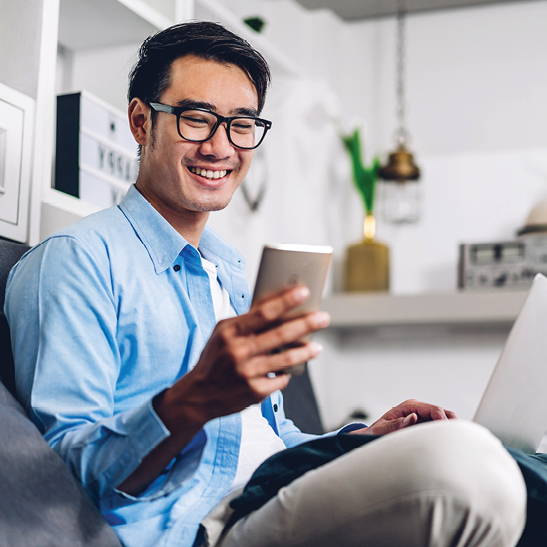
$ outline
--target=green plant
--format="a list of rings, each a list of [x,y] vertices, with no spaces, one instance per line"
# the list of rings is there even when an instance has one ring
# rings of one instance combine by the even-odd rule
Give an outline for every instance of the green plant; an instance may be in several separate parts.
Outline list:
[[[365,210],[367,215],[373,215],[375,188],[380,168],[380,160],[378,156],[374,157],[371,167],[367,167],[363,164],[361,146],[360,133],[357,128],[350,136],[342,136],[343,142],[351,157],[354,182],[364,202]]]
[[[255,16],[257,17],[250,17],[243,20],[245,24],[246,24],[258,33],[260,33],[265,25],[265,21],[261,17]]]

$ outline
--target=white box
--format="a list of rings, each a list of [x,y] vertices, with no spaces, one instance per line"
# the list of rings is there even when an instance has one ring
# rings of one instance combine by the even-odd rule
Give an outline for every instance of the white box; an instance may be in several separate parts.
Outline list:
[[[129,187],[136,179],[138,171],[137,146],[130,131],[127,115],[87,92],[81,92],[57,96],[57,146],[54,188],[104,208],[119,203]]]

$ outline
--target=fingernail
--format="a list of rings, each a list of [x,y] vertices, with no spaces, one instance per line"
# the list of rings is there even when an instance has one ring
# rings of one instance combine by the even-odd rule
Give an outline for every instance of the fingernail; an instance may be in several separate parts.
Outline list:
[[[295,297],[297,301],[301,301],[305,300],[309,297],[310,293],[310,291],[308,287],[304,286],[299,286],[301,287],[296,288],[294,292],[294,297]]]
[[[314,355],[317,355],[323,351],[323,345],[317,342],[311,342],[309,346]]]
[[[326,312],[317,312],[314,318],[315,323],[317,327],[325,327],[329,325],[330,321],[330,315]]]
[[[404,418],[403,423],[405,426],[409,424],[411,422],[412,418],[412,413]]]

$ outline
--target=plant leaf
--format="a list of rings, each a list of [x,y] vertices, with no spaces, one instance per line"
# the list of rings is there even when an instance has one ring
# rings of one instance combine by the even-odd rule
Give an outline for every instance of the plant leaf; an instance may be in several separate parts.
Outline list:
[[[363,200],[365,208],[367,214],[372,214],[374,205],[375,188],[380,166],[380,161],[378,157],[375,157],[371,166],[369,167],[364,166],[362,159],[360,136],[359,130],[357,128],[352,135],[346,136],[342,136],[342,140],[350,155],[352,165],[353,177],[354,182]]]

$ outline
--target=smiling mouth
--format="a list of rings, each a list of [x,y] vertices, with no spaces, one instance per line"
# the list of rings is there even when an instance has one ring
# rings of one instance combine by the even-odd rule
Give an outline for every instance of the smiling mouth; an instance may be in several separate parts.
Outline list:
[[[227,175],[230,171],[226,170],[214,170],[216,171],[204,169],[197,167],[188,167],[189,171],[197,175],[209,180],[213,180],[222,178]]]

